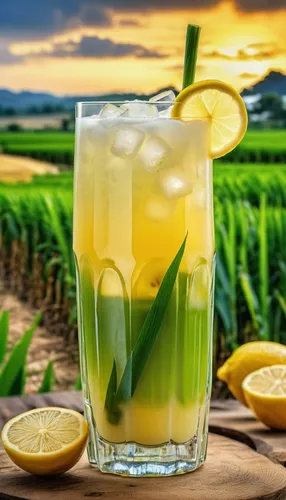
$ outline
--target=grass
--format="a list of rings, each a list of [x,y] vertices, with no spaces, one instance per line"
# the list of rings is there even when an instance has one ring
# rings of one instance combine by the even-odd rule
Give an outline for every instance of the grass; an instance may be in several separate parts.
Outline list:
[[[261,130],[257,131],[253,130],[249,130],[241,143],[240,148],[247,150],[260,150],[266,148],[276,152],[278,149],[285,150],[286,148],[286,130]]]
[[[33,338],[34,333],[41,319],[41,313],[36,316],[30,329],[24,332],[20,339],[13,347],[9,355],[8,352],[9,316],[8,311],[3,311],[0,317],[0,397],[4,397],[20,395],[24,394],[27,376],[27,353]],[[50,361],[43,376],[43,378],[39,392],[48,392],[52,391],[54,382],[53,361]]]

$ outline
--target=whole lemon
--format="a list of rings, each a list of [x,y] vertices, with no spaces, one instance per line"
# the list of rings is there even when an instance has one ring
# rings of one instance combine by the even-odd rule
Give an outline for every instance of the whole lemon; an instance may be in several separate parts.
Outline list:
[[[246,406],[248,405],[243,392],[242,383],[247,375],[263,367],[279,364],[286,364],[286,346],[275,342],[267,341],[253,341],[245,344],[236,349],[223,365],[217,370],[217,377],[226,383],[233,396]]]

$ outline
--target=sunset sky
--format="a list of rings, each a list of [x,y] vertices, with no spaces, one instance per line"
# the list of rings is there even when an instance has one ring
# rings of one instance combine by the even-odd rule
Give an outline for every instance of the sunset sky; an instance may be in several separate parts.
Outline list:
[[[286,38],[285,34],[286,18],[285,0],[40,0],[2,0],[0,6],[0,88],[19,90],[26,89],[51,92],[59,94],[96,94],[120,91],[152,92],[163,86],[175,85],[179,90],[182,80],[185,34],[187,23],[199,24],[203,28],[201,38],[196,79],[217,78],[229,82],[239,89],[250,85],[271,69],[286,72]]]

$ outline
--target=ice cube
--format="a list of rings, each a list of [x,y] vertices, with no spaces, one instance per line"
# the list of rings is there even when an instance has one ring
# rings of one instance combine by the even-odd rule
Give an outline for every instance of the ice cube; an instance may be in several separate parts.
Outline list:
[[[135,155],[139,149],[144,140],[145,136],[144,132],[135,128],[135,127],[122,126],[117,129],[115,134],[113,143],[111,148],[111,152],[116,156],[123,158],[131,157]]]
[[[172,105],[168,107],[168,108],[161,111],[159,111],[159,117],[162,118],[171,118],[171,114],[173,106]]]
[[[173,215],[175,207],[174,201],[168,200],[162,195],[152,195],[147,199],[145,207],[146,215],[150,218],[158,222],[162,222],[168,219]]]
[[[140,119],[157,118],[158,114],[157,106],[153,105],[148,102],[140,101],[136,101],[136,100],[131,102],[125,103],[121,105],[120,109],[125,113],[124,116],[128,116],[129,118]]]
[[[182,197],[187,195],[192,192],[192,184],[186,177],[185,173],[182,168],[178,167],[171,167],[161,172],[160,181],[161,188],[166,197],[170,199]]]
[[[126,111],[120,107],[118,107],[110,102],[103,107],[99,114],[100,118],[115,118],[121,115]]]
[[[100,112],[99,116],[101,120],[100,121],[101,125],[102,125],[107,128],[111,128],[113,126],[117,124],[116,119],[122,116],[126,113],[126,110],[111,103],[109,103],[104,106]]]
[[[165,116],[164,112],[168,111],[167,117],[170,116],[171,112],[172,106],[173,105],[169,104],[174,102],[176,97],[173,91],[169,90],[170,91],[165,91],[161,93],[150,98],[149,101],[157,105],[158,113],[159,111],[160,116]]]
[[[160,93],[154,96],[149,99],[149,102],[154,102],[158,103],[165,102],[172,102],[174,101],[176,97],[173,91],[172,90],[168,90]]]
[[[157,171],[161,167],[166,165],[171,159],[172,150],[170,146],[161,138],[157,136],[151,136],[146,140],[141,149],[139,153],[139,159],[143,164],[146,169],[151,172]]]

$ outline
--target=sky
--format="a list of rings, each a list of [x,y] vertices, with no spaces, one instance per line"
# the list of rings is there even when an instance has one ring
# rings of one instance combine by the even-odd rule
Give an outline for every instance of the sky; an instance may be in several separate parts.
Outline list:
[[[284,0],[13,0],[1,0],[0,5],[0,89],[46,91],[58,94],[102,94],[112,92],[153,92],[162,87],[176,86],[180,90],[182,83],[185,37],[187,23],[199,24],[202,28],[196,75],[196,80],[211,78],[221,79],[233,85],[239,90],[256,82],[272,69],[286,72],[286,4]]]

